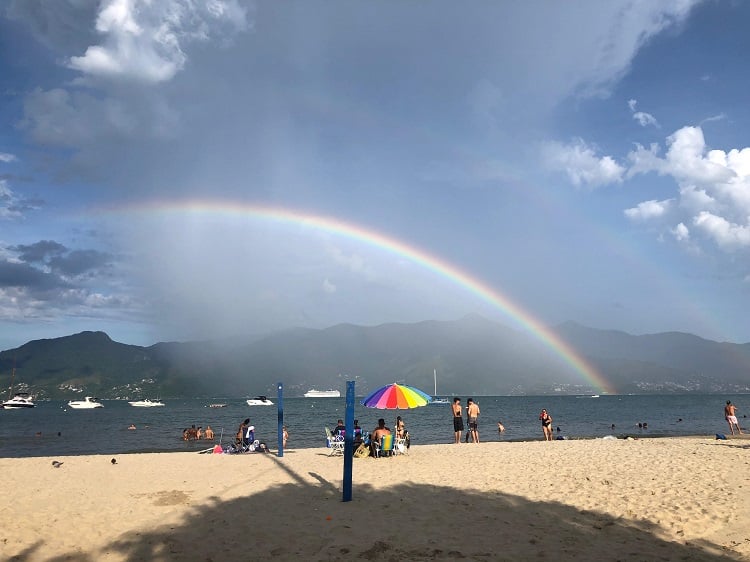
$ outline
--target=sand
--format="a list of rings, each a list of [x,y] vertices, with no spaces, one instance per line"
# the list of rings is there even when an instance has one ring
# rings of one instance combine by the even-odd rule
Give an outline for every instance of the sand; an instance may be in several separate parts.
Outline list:
[[[142,454],[107,456],[0,459],[5,492],[0,513],[0,559],[25,561],[232,560],[750,560],[750,439],[718,441],[706,438],[633,439],[414,446],[407,456],[354,459],[353,501],[342,502],[343,458],[329,457],[326,449],[287,450],[282,459],[272,454],[217,455],[190,453]]]

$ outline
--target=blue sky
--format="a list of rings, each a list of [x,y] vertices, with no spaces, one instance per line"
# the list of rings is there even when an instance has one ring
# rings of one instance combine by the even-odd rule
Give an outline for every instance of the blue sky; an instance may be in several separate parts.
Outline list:
[[[5,2],[0,16],[0,349],[86,330],[105,330],[117,341],[137,344],[260,333],[294,326],[325,327],[345,321],[362,325],[458,318],[474,312],[511,325],[514,319],[457,283],[396,253],[310,226],[220,212],[180,212],[184,201],[221,202],[226,209],[263,205],[344,222],[389,237],[427,253],[486,284],[546,325],[568,322],[638,334],[679,330],[722,341],[749,342],[750,154],[747,68],[749,3],[724,1],[432,2],[294,2],[87,0]]]

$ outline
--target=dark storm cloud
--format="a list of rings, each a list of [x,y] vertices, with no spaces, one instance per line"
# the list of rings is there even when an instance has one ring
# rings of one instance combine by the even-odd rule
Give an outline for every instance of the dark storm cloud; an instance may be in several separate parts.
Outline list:
[[[54,274],[46,272],[27,263],[16,263],[5,260],[0,262],[0,287],[6,288],[11,287],[22,288],[30,290],[33,292],[46,291],[67,287],[69,285],[58,276]]]
[[[111,255],[95,250],[74,250],[65,255],[53,257],[48,262],[52,270],[68,276],[77,276],[89,272],[94,271],[109,264],[113,260]]]
[[[64,245],[52,240],[43,240],[29,245],[18,245],[8,249],[19,253],[18,259],[29,264],[46,265],[55,275],[72,276],[78,276],[95,271],[110,264],[112,260],[112,255],[94,249],[76,250],[70,250]]]
[[[19,245],[9,248],[13,251],[19,252],[19,259],[25,262],[32,263],[43,263],[52,257],[60,256],[66,252],[67,248],[63,245],[57,242],[50,240],[43,240],[30,245]]]

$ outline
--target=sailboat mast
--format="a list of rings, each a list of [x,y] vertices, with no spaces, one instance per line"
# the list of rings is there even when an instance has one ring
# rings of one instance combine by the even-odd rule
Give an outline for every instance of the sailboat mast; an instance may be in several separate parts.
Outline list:
[[[434,378],[434,396],[438,395],[437,394],[436,374],[436,369],[433,370]]]
[[[14,364],[12,368],[11,380],[9,388],[9,391],[8,400],[11,400],[13,396],[12,395],[14,383],[15,371],[15,361],[14,359]]]

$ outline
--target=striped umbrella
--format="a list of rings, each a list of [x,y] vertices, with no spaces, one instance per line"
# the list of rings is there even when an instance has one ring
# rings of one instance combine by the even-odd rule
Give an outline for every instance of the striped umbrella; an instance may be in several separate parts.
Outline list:
[[[376,390],[363,399],[361,404],[369,408],[388,409],[406,409],[424,406],[433,400],[430,396],[416,388],[396,383],[392,383]]]

